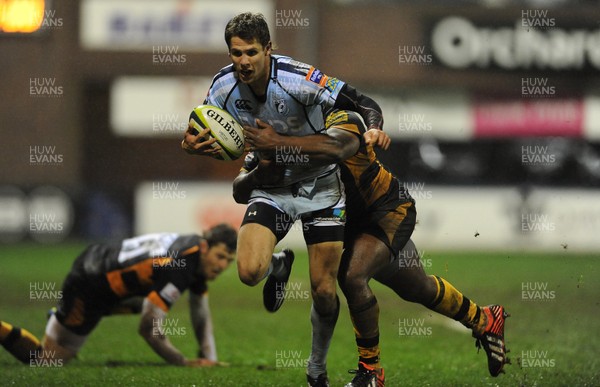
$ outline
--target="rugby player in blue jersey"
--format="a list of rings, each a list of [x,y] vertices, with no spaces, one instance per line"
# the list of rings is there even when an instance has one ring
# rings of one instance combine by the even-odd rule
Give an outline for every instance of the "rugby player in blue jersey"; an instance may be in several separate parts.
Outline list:
[[[253,287],[267,277],[263,290],[265,308],[273,312],[279,308],[285,296],[283,290],[289,277],[294,255],[289,249],[273,255],[274,247],[286,234],[296,220],[301,220],[309,257],[311,288],[313,303],[311,311],[312,333],[312,350],[308,365],[308,381],[326,380],[326,354],[339,312],[339,302],[336,292],[336,282],[343,246],[345,215],[345,197],[337,162],[315,165],[297,163],[283,164],[274,162],[278,151],[249,154],[246,164],[255,163],[256,168],[250,170],[244,169],[234,182],[234,188],[251,182],[253,187],[239,234],[237,249],[239,276],[243,283]],[[369,128],[379,128],[383,121],[380,108],[374,101],[339,79],[326,75],[314,67],[288,57],[273,54],[268,25],[261,14],[243,13],[233,18],[226,26],[225,37],[232,63],[215,76],[204,103],[225,109],[239,122],[247,127],[272,128],[284,136],[306,136],[324,132],[326,113],[335,109],[354,110],[363,118]],[[182,143],[182,149],[191,154],[214,155],[210,148],[214,140],[204,140],[207,131],[199,133],[190,127]],[[342,159],[353,155],[357,149],[347,148],[342,151]]]

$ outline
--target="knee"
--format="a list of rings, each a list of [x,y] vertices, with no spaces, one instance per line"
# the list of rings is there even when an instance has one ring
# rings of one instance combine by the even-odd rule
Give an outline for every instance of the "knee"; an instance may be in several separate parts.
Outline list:
[[[261,281],[265,276],[268,269],[268,265],[262,266],[253,261],[246,259],[242,256],[238,256],[237,265],[238,263],[238,274],[240,279],[243,284],[250,286],[254,286],[261,282]]]
[[[351,300],[357,296],[364,293],[364,292],[368,287],[368,278],[361,272],[352,270],[348,270],[340,273],[339,279],[340,287],[347,299]]]
[[[431,302],[437,293],[437,288],[434,277],[429,275],[424,277],[422,281],[417,281],[407,288],[402,292],[401,297],[405,300],[411,302],[419,303],[424,305]]]
[[[257,285],[260,281],[260,277],[256,271],[243,270],[239,270],[239,277],[242,283],[243,283],[248,286],[253,286]]]
[[[312,285],[311,290],[313,301],[317,307],[320,311],[335,308],[337,303],[336,298],[337,297],[336,290],[336,285],[335,280],[331,281],[321,281]]]

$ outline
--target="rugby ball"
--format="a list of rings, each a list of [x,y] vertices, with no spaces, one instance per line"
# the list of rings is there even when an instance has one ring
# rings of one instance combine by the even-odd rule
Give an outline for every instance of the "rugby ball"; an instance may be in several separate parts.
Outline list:
[[[220,148],[219,155],[214,157],[220,160],[233,160],[237,159],[244,153],[245,143],[242,126],[226,111],[220,108],[209,105],[199,105],[190,113],[189,122],[199,133],[209,127],[210,129],[210,137],[217,139],[213,146],[215,148]]]

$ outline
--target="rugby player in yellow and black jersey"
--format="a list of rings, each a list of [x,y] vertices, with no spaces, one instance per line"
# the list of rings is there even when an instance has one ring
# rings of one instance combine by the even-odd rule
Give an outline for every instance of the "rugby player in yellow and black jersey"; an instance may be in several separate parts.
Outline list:
[[[113,243],[92,245],[86,248],[74,262],[63,284],[62,295],[56,310],[49,318],[42,343],[29,332],[0,321],[0,343],[18,359],[26,363],[50,357],[65,363],[76,355],[90,333],[105,315],[128,313],[141,313],[139,332],[154,351],[171,365],[209,366],[218,364],[210,311],[208,305],[207,282],[213,280],[233,262],[236,248],[237,232],[230,225],[220,224],[209,229],[201,236],[195,234],[183,235],[172,233],[147,234]],[[163,325],[164,320],[171,307],[187,289],[191,290],[189,296],[192,325],[200,347],[199,358],[189,360],[173,346]]]
[[[442,278],[424,273],[416,247],[410,238],[416,222],[415,202],[397,178],[379,162],[373,149],[374,144],[386,150],[390,142],[389,137],[377,129],[368,130],[359,116],[355,113],[347,111],[336,111],[327,116],[326,125],[329,136],[336,141],[328,141],[318,135],[300,138],[278,136],[269,128],[261,130],[246,128],[246,137],[249,145],[258,151],[268,151],[292,145],[311,156],[311,162],[326,162],[334,160],[339,163],[346,194],[347,209],[343,256],[339,273],[339,284],[347,299],[350,313],[354,327],[359,356],[359,362],[355,377],[347,386],[383,386],[385,382],[384,372],[380,364],[379,333],[378,323],[379,307],[376,299],[368,284],[371,277],[389,287],[405,300],[419,303],[443,315],[459,321],[472,330],[478,344],[483,346],[488,358],[488,370],[492,376],[498,376],[507,360],[504,342],[504,320],[507,315],[501,305],[480,307]],[[344,160],[341,155],[347,154],[347,148],[355,148],[354,155]],[[327,384],[317,382],[310,384],[310,377],[309,384],[314,386]]]

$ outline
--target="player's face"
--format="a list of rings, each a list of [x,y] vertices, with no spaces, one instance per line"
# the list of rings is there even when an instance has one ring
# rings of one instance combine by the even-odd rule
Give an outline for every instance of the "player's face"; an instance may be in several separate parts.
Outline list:
[[[251,41],[246,41],[234,35],[230,42],[229,54],[240,81],[251,86],[255,92],[263,92],[269,77],[270,65],[271,43],[264,47],[255,39]]]
[[[201,258],[203,274],[207,280],[213,280],[227,268],[234,260],[234,253],[230,251],[224,243],[218,243],[210,247],[206,246],[206,250],[202,252],[202,256]]]

